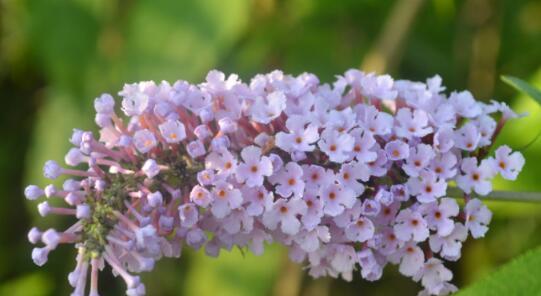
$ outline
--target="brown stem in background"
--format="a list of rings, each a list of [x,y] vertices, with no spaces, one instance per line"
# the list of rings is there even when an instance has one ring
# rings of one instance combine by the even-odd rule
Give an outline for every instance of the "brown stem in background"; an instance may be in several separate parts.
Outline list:
[[[374,45],[364,58],[361,67],[362,70],[379,73],[382,73],[391,69],[397,64],[400,57],[401,46],[414,22],[416,16],[424,4],[425,0],[398,0],[392,9],[383,29]]]
[[[280,268],[280,272],[278,277],[275,282],[272,295],[277,296],[295,296],[299,295],[301,289],[303,272],[301,266],[298,264],[293,262],[289,259],[288,252],[284,250],[281,257],[282,264]]]

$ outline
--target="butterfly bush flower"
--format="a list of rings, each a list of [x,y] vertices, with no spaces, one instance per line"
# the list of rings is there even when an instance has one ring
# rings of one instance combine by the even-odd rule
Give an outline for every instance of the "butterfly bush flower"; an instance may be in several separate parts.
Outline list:
[[[110,94],[102,94],[94,102],[99,138],[89,131],[75,130],[69,140],[73,146],[65,156],[66,167],[53,160],[45,162],[43,175],[55,183],[43,186],[30,185],[23,191],[27,199],[36,201],[40,216],[59,215],[72,223],[64,230],[31,228],[27,240],[36,245],[30,256],[39,267],[46,263],[50,252],[65,245],[74,245],[77,250],[75,269],[67,276],[75,295],[99,295],[98,274],[106,265],[126,284],[126,295],[144,295],[147,291],[138,274],[153,270],[156,261],[163,257],[180,257],[182,248],[203,249],[210,257],[236,246],[262,255],[267,244],[273,242],[286,246],[293,261],[303,263],[312,277],[341,277],[349,282],[356,271],[367,281],[379,280],[388,264],[398,265],[398,271],[424,287],[419,295],[444,295],[457,291],[445,262],[460,259],[462,246],[468,237],[479,238],[486,235],[492,214],[477,196],[490,194],[492,187],[491,180],[499,173],[504,179],[515,180],[525,163],[524,157],[507,146],[495,148],[495,156],[489,155],[496,137],[507,120],[518,117],[505,103],[480,104],[469,91],[453,92],[448,96],[439,76],[429,78],[426,82],[396,81],[390,76],[349,70],[330,84],[323,83],[313,74],[287,75],[279,71],[257,75],[247,84],[237,77],[212,70],[200,85],[178,80],[173,83],[147,81],[124,85],[118,101]],[[461,190],[465,201],[464,207],[448,196],[448,188],[455,185]]]

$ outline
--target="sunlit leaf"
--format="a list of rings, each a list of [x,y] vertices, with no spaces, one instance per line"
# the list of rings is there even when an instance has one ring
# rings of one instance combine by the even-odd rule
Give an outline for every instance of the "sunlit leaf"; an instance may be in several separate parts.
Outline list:
[[[0,285],[0,295],[21,296],[32,295],[37,296],[41,296],[50,295],[52,288],[52,283],[50,279],[42,273],[33,273],[35,274],[30,274],[7,281]]]
[[[541,282],[539,279],[541,272],[541,246],[503,266],[498,270],[492,274],[460,292],[456,295],[462,296],[475,295],[475,296],[492,295],[540,295],[541,291]]]

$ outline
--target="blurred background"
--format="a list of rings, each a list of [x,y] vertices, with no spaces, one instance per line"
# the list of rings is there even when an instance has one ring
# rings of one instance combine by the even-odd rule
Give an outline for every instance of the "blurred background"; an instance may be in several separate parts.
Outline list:
[[[481,100],[497,99],[508,102],[517,112],[528,111],[529,117],[508,123],[499,140],[519,149],[534,138],[541,128],[541,113],[538,105],[502,83],[498,77],[503,74],[514,75],[541,87],[541,1],[515,0],[410,0],[388,1],[369,0],[321,1],[299,0],[199,0],[177,1],[83,0],[0,0],[0,295],[67,295],[71,292],[66,276],[74,267],[75,249],[65,246],[51,254],[47,265],[39,269],[30,259],[31,246],[26,240],[26,234],[32,225],[64,227],[69,221],[39,218],[34,204],[25,200],[22,193],[26,183],[45,185],[41,167],[46,159],[63,160],[72,128],[94,129],[92,100],[103,92],[116,93],[126,81],[187,79],[192,82],[202,82],[208,70],[216,68],[228,73],[238,73],[245,81],[257,73],[280,69],[293,74],[311,71],[327,82],[350,68],[389,73],[398,79],[423,80],[437,73],[442,76],[448,91],[469,89]],[[396,269],[387,267],[382,280],[374,283],[365,282],[357,275],[352,283],[329,279],[310,280],[300,266],[288,263],[286,251],[278,246],[269,246],[262,257],[236,252],[222,252],[219,259],[206,258],[202,253],[185,250],[181,259],[160,261],[155,271],[143,276],[149,295],[392,295],[416,295],[419,286],[398,274]],[[500,265],[541,244],[541,204],[492,202],[488,205],[495,213],[490,232],[485,239],[466,242],[460,262],[450,265],[455,275],[454,283],[461,288],[488,274]],[[541,140],[524,151],[527,163],[517,183],[496,180],[496,188],[519,191],[540,191]],[[103,273],[100,285],[101,295],[123,295],[123,282]]]

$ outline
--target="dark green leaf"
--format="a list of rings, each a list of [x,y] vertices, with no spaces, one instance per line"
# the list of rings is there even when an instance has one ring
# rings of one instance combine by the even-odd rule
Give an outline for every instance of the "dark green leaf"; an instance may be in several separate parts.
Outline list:
[[[516,77],[503,75],[504,76],[501,76],[502,81],[503,81],[517,90],[526,94],[535,100],[536,100],[537,103],[541,104],[541,90],[537,89],[525,81]]]

